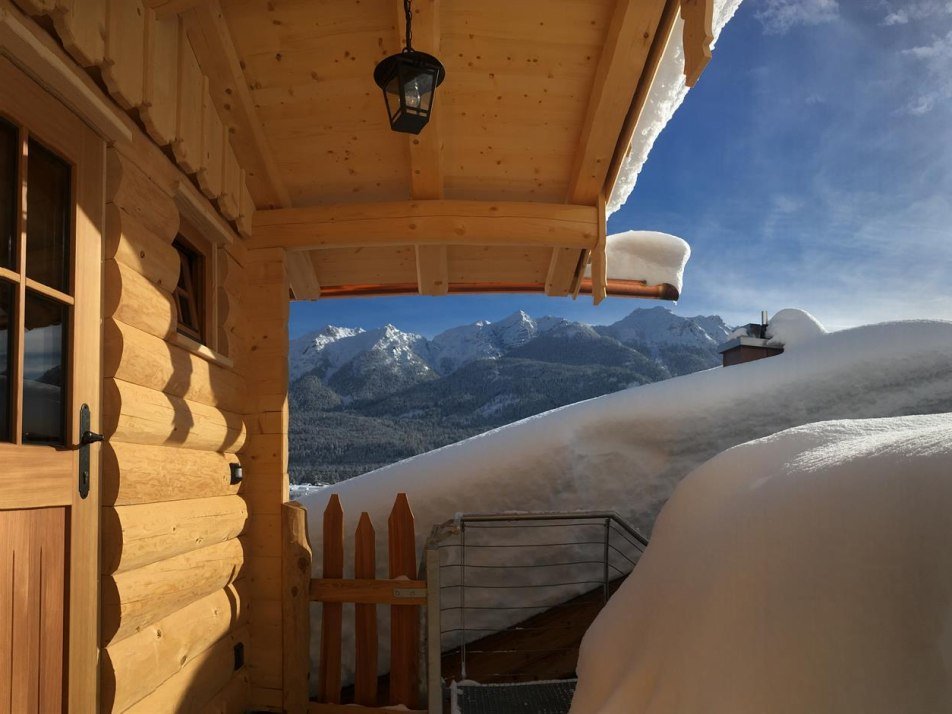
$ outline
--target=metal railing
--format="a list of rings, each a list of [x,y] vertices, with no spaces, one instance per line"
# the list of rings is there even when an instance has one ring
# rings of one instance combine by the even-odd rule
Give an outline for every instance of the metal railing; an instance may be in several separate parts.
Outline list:
[[[459,514],[454,519],[434,528],[425,548],[428,589],[428,675],[430,694],[442,690],[443,680],[461,681],[474,677],[480,681],[513,682],[553,677],[561,667],[573,672],[580,637],[618,585],[636,565],[648,541],[613,512],[550,513]],[[440,663],[449,662],[444,673]]]

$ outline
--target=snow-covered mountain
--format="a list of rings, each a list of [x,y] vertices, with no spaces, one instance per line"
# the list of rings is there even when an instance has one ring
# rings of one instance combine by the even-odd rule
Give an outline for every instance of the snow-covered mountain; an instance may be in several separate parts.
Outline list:
[[[417,334],[405,332],[391,325],[368,331],[358,328],[330,326],[291,341],[289,363],[291,382],[312,371],[328,384],[341,369],[358,378],[361,372],[390,373],[400,385],[449,375],[466,365],[481,359],[498,359],[549,333],[563,341],[576,338],[589,343],[600,335],[639,350],[666,367],[672,348],[704,353],[705,357],[715,354],[717,345],[727,340],[730,330],[718,316],[680,317],[663,306],[634,311],[622,320],[607,326],[592,326],[556,317],[533,318],[521,310],[498,322],[481,321],[448,329],[429,340]],[[683,369],[673,369],[672,373],[681,373]]]
[[[625,344],[636,345],[646,348],[657,358],[660,347],[683,347],[709,349],[727,341],[731,331],[719,316],[698,316],[686,318],[676,315],[664,307],[658,306],[652,308],[636,310],[621,320],[611,325],[596,328],[601,334],[612,337]]]

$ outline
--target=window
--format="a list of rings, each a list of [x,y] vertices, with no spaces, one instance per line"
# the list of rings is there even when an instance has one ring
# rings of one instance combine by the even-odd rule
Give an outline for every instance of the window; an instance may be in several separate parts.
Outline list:
[[[206,257],[181,235],[175,239],[173,245],[178,253],[180,261],[180,273],[178,283],[174,293],[178,319],[178,331],[196,341],[204,344],[207,331],[206,308]]]
[[[69,328],[74,301],[70,276],[73,210],[72,165],[27,133],[25,129],[0,118],[0,442],[60,445],[66,443]],[[18,190],[25,183],[25,193]]]

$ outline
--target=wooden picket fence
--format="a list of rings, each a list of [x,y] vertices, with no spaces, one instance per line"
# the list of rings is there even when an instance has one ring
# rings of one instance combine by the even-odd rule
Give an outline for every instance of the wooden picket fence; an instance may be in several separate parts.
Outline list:
[[[358,714],[362,711],[379,711],[384,705],[403,705],[416,712],[420,699],[420,608],[426,604],[426,582],[418,580],[414,518],[405,493],[396,497],[388,522],[389,579],[376,579],[376,534],[368,513],[362,513],[354,536],[354,579],[343,579],[344,565],[343,509],[337,494],[332,495],[323,515],[322,578],[311,578],[311,549],[307,535],[306,510],[294,501],[285,504],[283,516],[283,606],[284,709],[288,712],[307,712],[311,714]],[[354,603],[355,668],[354,705],[341,705],[341,674],[343,607],[345,603]],[[384,703],[378,691],[378,651],[377,604],[390,604],[391,632],[389,695]],[[310,602],[323,603],[317,701],[308,701]]]

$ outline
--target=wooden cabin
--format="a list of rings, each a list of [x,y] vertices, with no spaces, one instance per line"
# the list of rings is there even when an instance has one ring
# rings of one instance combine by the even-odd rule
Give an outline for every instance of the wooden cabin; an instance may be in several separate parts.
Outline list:
[[[375,64],[402,48],[406,20],[402,0],[0,0],[0,712],[227,712],[291,710],[283,658],[281,513],[288,496],[288,318],[290,301],[347,296],[531,291],[554,295],[677,297],[671,286],[607,277],[604,213],[666,47],[683,40],[686,76],[693,84],[710,54],[712,0],[415,0],[412,25],[414,46],[440,58],[446,69],[429,124],[417,135],[392,131],[380,90],[372,80]]]

